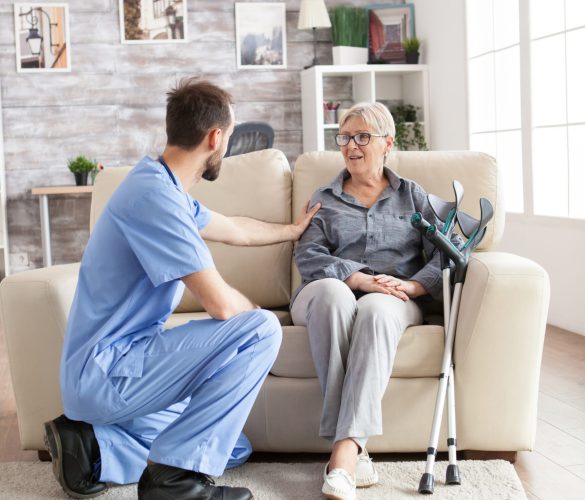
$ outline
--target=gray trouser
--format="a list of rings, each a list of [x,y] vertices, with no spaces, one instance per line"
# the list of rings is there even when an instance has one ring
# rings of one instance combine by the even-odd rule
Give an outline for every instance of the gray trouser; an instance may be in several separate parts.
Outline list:
[[[340,280],[329,278],[312,282],[305,286],[294,301],[291,312],[294,325],[307,326],[313,359],[323,393],[324,401],[320,425],[320,436],[335,442],[350,437],[363,448],[369,436],[382,434],[382,419],[381,402],[390,378],[397,346],[402,334],[408,326],[422,323],[422,313],[413,300],[405,302],[393,296],[377,293],[366,294],[357,300],[348,286]]]

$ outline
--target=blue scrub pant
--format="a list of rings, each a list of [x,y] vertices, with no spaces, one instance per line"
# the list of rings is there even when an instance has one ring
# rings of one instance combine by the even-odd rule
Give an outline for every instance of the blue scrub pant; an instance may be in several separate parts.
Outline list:
[[[281,327],[274,314],[263,310],[253,310],[238,315],[226,321],[198,320],[160,333],[152,337],[145,349],[142,377],[114,377],[109,379],[127,405],[115,413],[110,421],[93,424],[101,455],[101,481],[123,484],[137,482],[148,460],[219,477],[227,467],[242,464],[251,453],[250,443],[241,432],[262,384],[276,358],[282,337]]]

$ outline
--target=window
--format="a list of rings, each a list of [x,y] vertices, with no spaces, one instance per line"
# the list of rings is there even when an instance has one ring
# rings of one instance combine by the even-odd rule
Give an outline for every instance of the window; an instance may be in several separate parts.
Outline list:
[[[166,14],[166,9],[172,4],[173,0],[153,0],[153,7],[154,17],[157,18],[164,17]]]
[[[523,206],[522,146],[520,88],[520,54],[519,11],[518,0],[497,0],[477,1],[469,0],[467,4],[468,56],[469,86],[469,109],[470,149],[483,151],[496,157],[504,177],[506,201],[506,206],[509,211],[522,212]]]
[[[585,139],[585,67],[582,63],[582,50],[585,45],[585,2],[581,0],[486,0],[466,0],[467,11],[470,149],[486,151],[496,157],[504,178],[507,211],[531,214],[585,219],[585,197],[578,193],[585,180],[585,153],[582,146]]]

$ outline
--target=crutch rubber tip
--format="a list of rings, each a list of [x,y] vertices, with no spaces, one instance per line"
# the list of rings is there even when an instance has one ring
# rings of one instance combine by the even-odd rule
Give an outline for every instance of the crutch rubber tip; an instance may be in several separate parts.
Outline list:
[[[424,473],[421,478],[419,485],[418,492],[422,494],[433,494],[434,490],[434,476],[430,473]]]
[[[446,484],[451,485],[460,485],[461,483],[458,465],[456,464],[451,464],[447,466],[446,477]]]

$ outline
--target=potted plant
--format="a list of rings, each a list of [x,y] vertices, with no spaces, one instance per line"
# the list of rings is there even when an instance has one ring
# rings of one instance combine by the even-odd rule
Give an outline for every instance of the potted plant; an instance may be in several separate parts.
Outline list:
[[[394,144],[397,149],[402,151],[413,150],[429,150],[424,136],[422,124],[418,121],[417,112],[417,108],[411,104],[401,104],[392,109],[392,113],[395,123],[395,137]]]
[[[75,177],[76,185],[80,186],[87,185],[88,177],[89,173],[97,169],[97,164],[95,160],[91,162],[86,156],[80,155],[75,158],[68,160],[68,166],[69,170],[73,173]]]
[[[405,52],[406,62],[408,64],[418,64],[420,43],[419,39],[415,37],[403,39],[402,46]]]
[[[368,35],[367,9],[360,7],[353,7],[344,5],[340,5],[333,8],[330,13],[330,18],[332,27],[333,65],[362,64],[366,64],[368,59],[367,39]]]

